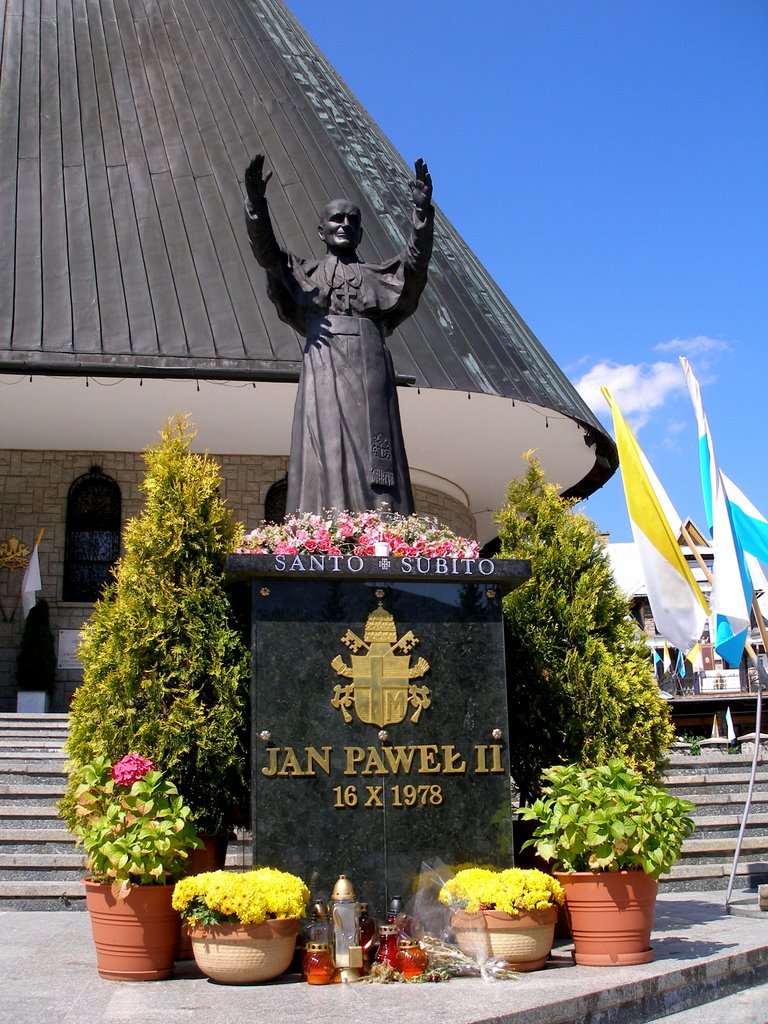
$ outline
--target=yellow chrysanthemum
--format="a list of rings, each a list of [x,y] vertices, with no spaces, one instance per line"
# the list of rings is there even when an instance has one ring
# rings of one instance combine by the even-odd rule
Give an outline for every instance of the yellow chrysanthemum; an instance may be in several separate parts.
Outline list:
[[[544,909],[563,903],[563,892],[559,882],[550,875],[535,869],[525,869],[511,868],[500,871],[484,868],[467,868],[459,872],[440,889],[439,900],[453,909],[462,909],[474,914],[483,907],[491,907],[514,916],[521,912]]]
[[[222,871],[205,873],[185,878],[178,883],[174,892],[173,905],[188,920],[195,917],[220,921],[235,920],[242,924],[258,924],[269,918],[300,918],[304,915],[310,894],[303,881],[296,876],[269,867],[242,873]],[[203,908],[207,908],[209,914],[203,915]]]

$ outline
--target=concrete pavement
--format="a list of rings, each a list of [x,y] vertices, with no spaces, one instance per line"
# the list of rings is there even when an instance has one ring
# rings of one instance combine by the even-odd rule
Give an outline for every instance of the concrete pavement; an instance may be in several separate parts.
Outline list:
[[[394,985],[309,986],[289,975],[268,984],[244,987],[218,986],[203,977],[192,962],[179,962],[171,980],[151,983],[114,983],[98,978],[88,915],[80,912],[8,912],[0,914],[0,1023],[15,1024],[183,1024],[201,1021],[270,1021],[274,1024],[436,1024],[640,1024],[675,1014],[668,1024],[768,1024],[768,913],[746,916],[728,915],[723,908],[723,892],[667,893],[659,897],[652,940],[656,959],[639,967],[591,968],[573,965],[568,941],[557,945],[547,968],[512,981],[488,982],[468,977],[438,984]],[[746,905],[757,907],[756,895],[746,895]]]

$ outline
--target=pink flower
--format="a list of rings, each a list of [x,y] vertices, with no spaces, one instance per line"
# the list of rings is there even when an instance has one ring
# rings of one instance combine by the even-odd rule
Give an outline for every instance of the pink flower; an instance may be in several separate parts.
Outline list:
[[[281,541],[275,546],[274,553],[278,554],[294,555],[298,553],[298,547],[294,544],[290,543],[287,541]]]
[[[129,753],[112,767],[112,777],[117,784],[129,786],[142,778],[150,771],[154,770],[155,766],[152,761],[136,753]]]

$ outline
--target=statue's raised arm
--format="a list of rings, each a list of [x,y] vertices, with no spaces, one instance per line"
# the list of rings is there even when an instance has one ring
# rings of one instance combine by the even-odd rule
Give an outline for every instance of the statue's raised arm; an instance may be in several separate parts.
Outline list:
[[[266,200],[266,187],[272,175],[271,171],[264,177],[264,166],[265,156],[257,153],[245,171],[245,183],[248,200],[252,207],[258,206]]]
[[[432,194],[432,180],[426,162],[420,158],[415,161],[415,177],[410,182],[411,198],[416,212],[422,220],[426,218],[431,206]]]

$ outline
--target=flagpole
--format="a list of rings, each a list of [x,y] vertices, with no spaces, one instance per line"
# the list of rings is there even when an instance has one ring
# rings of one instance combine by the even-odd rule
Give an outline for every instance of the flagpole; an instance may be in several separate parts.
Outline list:
[[[725,899],[725,908],[728,910],[741,852],[741,848],[750,810],[756,777],[760,746],[762,707],[762,696],[761,665],[753,646],[747,641],[744,648],[754,661],[758,676],[756,698],[755,734],[754,748],[749,782],[732,864]],[[681,534],[708,581],[712,584],[712,575],[699,551],[698,546],[685,526],[681,524]],[[758,626],[765,651],[768,652],[768,632],[753,590],[752,599],[752,607]]]

